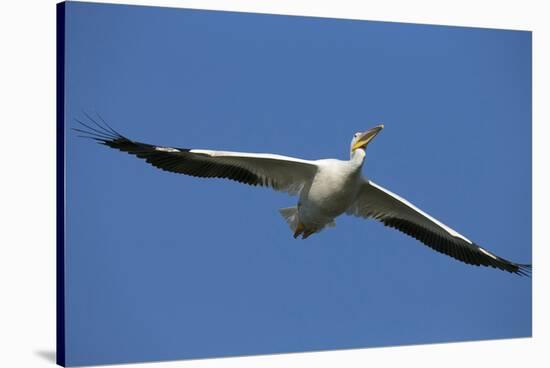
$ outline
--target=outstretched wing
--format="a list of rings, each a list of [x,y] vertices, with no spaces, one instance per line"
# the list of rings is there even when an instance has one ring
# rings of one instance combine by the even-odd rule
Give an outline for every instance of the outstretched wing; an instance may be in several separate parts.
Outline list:
[[[348,214],[368,218],[372,218],[380,221],[385,225],[396,229],[415,238],[436,251],[443,253],[467,264],[489,266],[521,275],[529,275],[531,271],[531,265],[515,263],[499,257],[474,243],[464,236],[422,211],[406,200],[369,180],[362,183],[361,191],[354,205],[348,210]]]
[[[314,161],[303,160],[295,158],[273,154],[233,152],[160,146],[133,141],[120,134],[110,127],[104,120],[100,123],[87,115],[90,124],[77,120],[82,125],[82,129],[77,128],[73,129],[109,147],[123,151],[136,156],[156,167],[163,170],[197,177],[210,178],[224,178],[255,186],[265,186],[291,194],[298,194],[306,183],[312,179],[318,170]]]

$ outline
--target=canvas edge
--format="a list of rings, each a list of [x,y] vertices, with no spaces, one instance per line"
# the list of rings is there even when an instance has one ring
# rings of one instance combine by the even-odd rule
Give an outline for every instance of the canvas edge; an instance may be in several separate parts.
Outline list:
[[[65,168],[64,160],[65,152],[64,126],[65,112],[65,36],[65,2],[56,3],[56,363],[64,367],[66,363],[65,346],[65,246],[65,182],[64,178]]]

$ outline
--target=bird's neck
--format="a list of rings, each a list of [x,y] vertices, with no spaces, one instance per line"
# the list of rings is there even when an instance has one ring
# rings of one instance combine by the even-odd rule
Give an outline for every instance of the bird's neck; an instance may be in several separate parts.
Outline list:
[[[355,166],[358,168],[361,168],[363,164],[366,154],[365,150],[363,148],[359,148],[351,152],[350,162]]]

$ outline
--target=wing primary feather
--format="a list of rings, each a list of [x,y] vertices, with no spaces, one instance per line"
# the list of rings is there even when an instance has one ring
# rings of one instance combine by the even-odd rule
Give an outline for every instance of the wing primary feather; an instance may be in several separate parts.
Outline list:
[[[82,110],[83,113],[87,118],[90,121],[100,129],[106,133],[108,133],[114,137],[119,138],[123,137],[120,134],[113,130],[108,128],[109,126],[107,123],[105,127],[100,124],[93,118],[84,110]]]
[[[122,135],[117,131],[113,128],[112,127],[112,126],[107,123],[105,119],[98,113],[100,112],[96,112],[96,114],[101,121],[115,134],[120,137],[122,137]]]
[[[80,132],[89,134],[93,133],[99,136],[105,137],[107,139],[114,139],[118,138],[114,136],[109,133],[104,131],[100,131],[91,127],[75,117],[75,121],[87,128],[91,130],[90,131],[86,131],[81,129],[75,128],[71,128],[74,130]]]
[[[91,139],[97,141],[101,144],[105,144],[103,140],[103,139],[95,137],[84,135],[78,135],[76,136],[82,138]]]

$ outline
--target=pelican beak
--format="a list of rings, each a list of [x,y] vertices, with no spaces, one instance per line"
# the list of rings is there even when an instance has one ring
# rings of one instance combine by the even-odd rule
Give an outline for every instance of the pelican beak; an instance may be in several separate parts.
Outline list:
[[[359,148],[364,148],[384,127],[383,123],[377,126],[368,130],[360,135],[355,143],[352,148],[352,152],[353,151]]]

